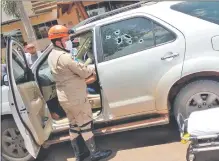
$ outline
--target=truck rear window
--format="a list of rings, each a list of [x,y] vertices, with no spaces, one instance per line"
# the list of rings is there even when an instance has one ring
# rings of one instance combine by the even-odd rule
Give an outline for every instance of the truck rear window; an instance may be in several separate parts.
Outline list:
[[[214,2],[210,1],[212,2],[184,2],[177,4],[171,6],[171,9],[187,14],[193,16],[207,21],[210,22],[214,23],[219,25],[219,2]]]

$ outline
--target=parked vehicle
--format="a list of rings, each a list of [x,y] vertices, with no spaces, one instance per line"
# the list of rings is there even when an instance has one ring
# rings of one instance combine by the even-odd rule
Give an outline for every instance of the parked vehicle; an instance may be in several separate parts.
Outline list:
[[[173,113],[176,117],[179,112],[186,118],[194,111],[201,110],[218,106],[219,102],[219,35],[219,7],[218,2],[155,2],[141,3],[142,7],[116,14],[105,15],[105,18],[80,26],[74,30],[73,38],[78,38],[80,42],[78,49],[77,58],[82,61],[88,50],[92,51],[84,63],[95,63],[98,79],[94,86],[100,97],[101,105],[94,110],[94,133],[97,135],[104,135],[124,131],[153,126],[163,125],[169,123],[169,116]],[[48,147],[49,145],[69,140],[68,132],[69,124],[67,118],[56,121],[52,120],[48,107],[48,100],[57,99],[56,93],[55,84],[49,69],[47,58],[53,47],[51,44],[33,66],[31,71],[27,66],[22,48],[20,44],[11,38],[8,39],[7,54],[8,76],[10,89],[9,94],[9,100],[12,113],[15,123],[13,126],[16,130],[10,134],[2,135],[3,139],[2,144],[9,145],[7,151],[3,149],[3,156],[11,161],[28,161],[32,156],[36,158],[41,147]],[[16,143],[12,142],[8,144],[12,139],[16,139]],[[15,134],[21,135],[23,139],[18,138]],[[16,151],[17,153],[7,153]]]

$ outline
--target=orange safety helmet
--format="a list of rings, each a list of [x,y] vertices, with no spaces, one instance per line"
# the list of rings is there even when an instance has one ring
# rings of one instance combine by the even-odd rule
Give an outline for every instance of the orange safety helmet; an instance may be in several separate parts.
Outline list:
[[[69,35],[68,31],[69,32],[68,28],[62,25],[56,25],[52,27],[51,27],[48,32],[48,37],[50,40],[54,39],[61,38],[69,36]]]

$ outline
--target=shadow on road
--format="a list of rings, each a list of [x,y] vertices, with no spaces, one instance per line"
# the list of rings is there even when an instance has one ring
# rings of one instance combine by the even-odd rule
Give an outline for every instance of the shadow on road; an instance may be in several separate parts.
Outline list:
[[[104,145],[104,147],[110,148],[114,151],[114,155],[111,158],[115,157],[117,152],[123,150],[139,148],[152,146],[166,144],[177,142],[180,142],[180,135],[177,129],[177,125],[175,121],[172,121],[170,124],[162,126],[142,129],[126,132],[105,136],[97,137],[97,142],[98,140],[99,145]],[[219,161],[219,151],[213,151],[211,152],[207,152],[199,153],[197,156],[197,161]],[[169,153],[170,156],[177,151],[177,148],[176,151],[172,151],[172,154],[170,150]],[[185,154],[182,156],[186,156],[186,152]],[[181,159],[185,159],[186,161],[186,157]]]
[[[178,131],[177,130],[177,126],[173,123],[171,123],[171,124],[163,126],[147,128],[125,132],[114,134],[103,136],[96,137],[97,146],[102,149],[112,149],[113,153],[111,157],[107,159],[105,159],[105,161],[109,160],[115,157],[118,151],[122,150],[139,148],[143,147],[156,145],[169,143],[173,142],[177,142],[180,140]],[[41,154],[37,161],[66,161],[74,156],[73,150],[72,150],[70,142],[64,142],[66,143],[62,143],[55,145],[53,145],[47,149],[43,152]],[[65,148],[64,152],[62,149],[62,156],[58,155],[59,156],[55,155],[61,152],[59,150],[61,146]]]
[[[176,142],[180,142],[180,136],[178,131],[177,130],[177,126],[174,122],[167,125],[157,127],[153,127],[125,132],[120,133],[97,137],[97,140],[99,144],[104,145],[109,145],[113,146],[113,148],[117,148],[119,150],[123,150],[130,149],[139,148],[147,146],[151,146]],[[111,141],[113,144],[111,145]]]
[[[119,158],[117,154],[120,150],[121,151],[132,149],[136,149],[136,153],[138,151],[137,148],[150,147],[150,146],[161,145],[161,147],[166,144],[173,143],[178,143],[180,140],[180,136],[176,124],[173,120],[170,124],[162,126],[156,127],[147,128],[131,131],[114,134],[103,136],[96,137],[97,146],[102,149],[112,149],[113,153],[111,157],[103,161],[107,161],[112,159],[121,160],[121,155]],[[45,153],[47,154],[37,160],[38,161],[74,161],[74,154],[70,142],[63,143],[51,146]],[[165,149],[162,149],[168,152],[169,157],[168,161],[184,161],[186,156],[185,151],[176,152],[180,149],[172,149],[171,152],[169,148]],[[198,156],[198,161],[219,161],[218,156],[218,152],[209,152],[207,153],[203,153]],[[163,150],[162,153],[166,154]],[[145,151],[146,153],[149,149]],[[180,154],[180,156],[176,155]],[[132,157],[134,156],[129,156]]]
[[[111,159],[116,156],[117,151],[132,149],[157,145],[166,144],[180,141],[180,136],[178,131],[177,130],[177,125],[173,122],[167,125],[157,127],[153,127],[141,129],[125,132],[120,133],[97,137],[97,141],[98,145],[103,146],[104,144],[104,148],[108,148],[113,150],[113,154],[110,159]]]

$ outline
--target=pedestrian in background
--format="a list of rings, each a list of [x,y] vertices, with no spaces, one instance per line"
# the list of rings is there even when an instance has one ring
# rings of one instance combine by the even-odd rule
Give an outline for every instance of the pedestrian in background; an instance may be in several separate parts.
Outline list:
[[[41,51],[37,51],[35,46],[33,45],[35,44],[28,44],[26,47],[26,49],[27,53],[25,53],[26,59],[29,66],[30,68],[34,63],[41,55],[42,54]]]
[[[28,43],[26,42],[23,43],[25,53],[27,53],[26,46],[27,48]]]

